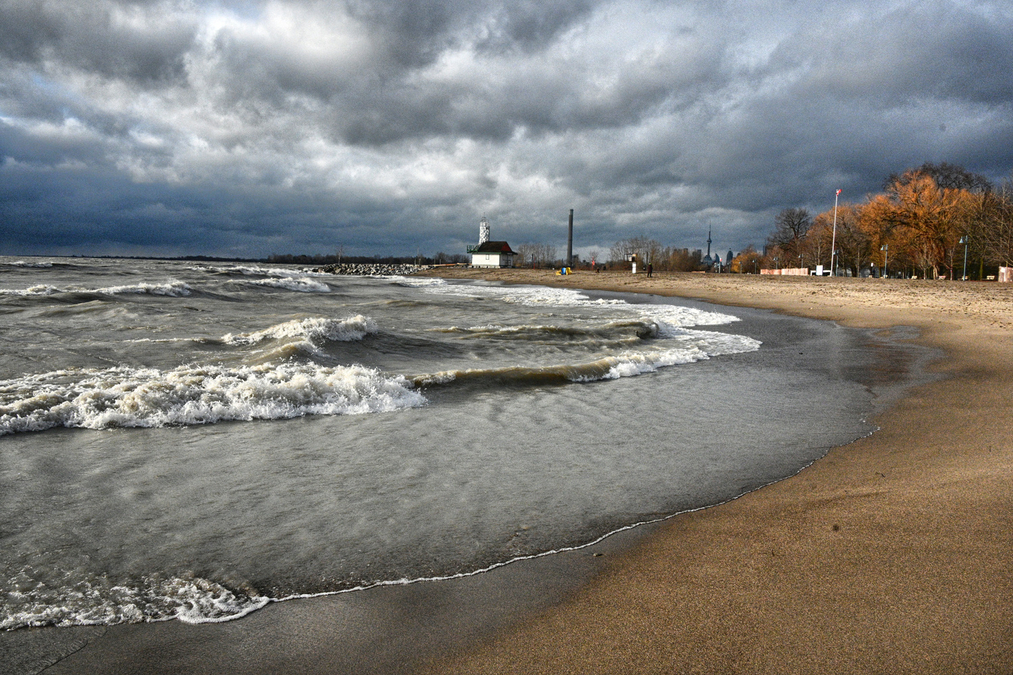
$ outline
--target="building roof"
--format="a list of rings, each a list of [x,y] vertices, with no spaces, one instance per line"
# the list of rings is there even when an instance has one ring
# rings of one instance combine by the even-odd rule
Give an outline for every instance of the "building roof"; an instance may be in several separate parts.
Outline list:
[[[488,253],[515,254],[506,241],[486,241],[470,251],[473,253]]]

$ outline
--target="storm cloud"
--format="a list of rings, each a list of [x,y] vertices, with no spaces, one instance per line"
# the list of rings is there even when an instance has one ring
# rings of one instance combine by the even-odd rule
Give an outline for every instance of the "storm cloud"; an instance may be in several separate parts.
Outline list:
[[[476,239],[478,218],[488,216],[495,236],[517,243],[563,243],[568,209],[575,209],[577,250],[606,249],[616,240],[643,234],[678,247],[701,248],[711,227],[717,251],[763,243],[778,210],[799,205],[819,212],[831,206],[835,189],[853,201],[879,189],[886,175],[928,162],[951,162],[999,181],[1013,169],[1013,9],[997,2],[750,2],[676,3],[645,0],[439,1],[255,1],[0,0],[0,254],[197,254],[255,257],[276,253],[400,254],[458,252]]]

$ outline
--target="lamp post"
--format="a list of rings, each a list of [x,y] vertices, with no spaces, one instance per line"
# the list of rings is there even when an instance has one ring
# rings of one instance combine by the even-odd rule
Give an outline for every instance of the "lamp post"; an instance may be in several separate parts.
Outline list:
[[[967,267],[968,243],[968,238],[966,235],[960,238],[959,243],[963,244],[965,249],[964,261],[963,266],[963,273],[962,280],[965,281],[967,280],[967,273],[966,275]]]
[[[837,189],[835,196],[835,202],[833,222],[832,249],[831,263],[830,267],[832,276],[836,276],[836,269],[834,265],[834,255],[836,251],[835,247],[836,245],[836,228],[837,210],[839,194],[841,193],[841,189]]]
[[[888,244],[882,245],[880,250],[884,252],[883,276],[886,277],[888,276],[887,266],[888,260]]]

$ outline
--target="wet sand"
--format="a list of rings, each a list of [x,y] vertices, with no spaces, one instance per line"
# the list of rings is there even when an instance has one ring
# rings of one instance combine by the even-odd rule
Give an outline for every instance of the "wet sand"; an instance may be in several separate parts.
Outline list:
[[[857,327],[915,326],[919,342],[943,350],[947,356],[934,366],[948,377],[917,387],[876,419],[877,434],[835,451],[798,475],[720,506],[675,517],[663,524],[610,539],[596,547],[513,565],[477,577],[272,605],[238,622],[191,627],[177,622],[104,628],[42,629],[0,635],[0,672],[95,673],[385,673],[422,671],[436,673],[817,673],[840,672],[927,673],[1013,673],[1013,438],[1008,421],[1013,399],[1013,284],[701,275],[574,274],[565,278],[540,270],[477,271],[443,268],[436,275],[692,297],[724,304],[768,308]]]
[[[432,665],[432,673],[849,673],[1012,673],[1013,659],[1013,436],[1009,423],[1013,400],[1013,286],[977,283],[702,275],[643,276],[579,273],[567,278],[528,270],[481,273],[485,278],[686,296],[727,304],[769,308],[857,327],[915,326],[921,332],[916,341],[944,350],[946,356],[934,366],[949,377],[916,388],[874,421],[882,428],[870,437],[834,451],[801,474],[718,507],[676,517],[636,547],[622,555],[574,597],[455,657]]]

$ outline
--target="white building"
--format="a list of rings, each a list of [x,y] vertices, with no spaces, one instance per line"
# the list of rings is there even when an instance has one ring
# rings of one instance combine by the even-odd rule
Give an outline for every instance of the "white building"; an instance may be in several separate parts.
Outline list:
[[[506,241],[490,241],[490,227],[487,219],[483,217],[480,222],[479,242],[478,246],[469,246],[468,251],[472,256],[471,263],[472,267],[494,267],[501,268],[514,267],[514,258],[516,254]]]
[[[469,247],[472,255],[471,265],[474,267],[489,267],[510,268],[514,267],[514,260],[516,253],[510,249],[509,244],[504,241],[487,241],[476,247]]]

